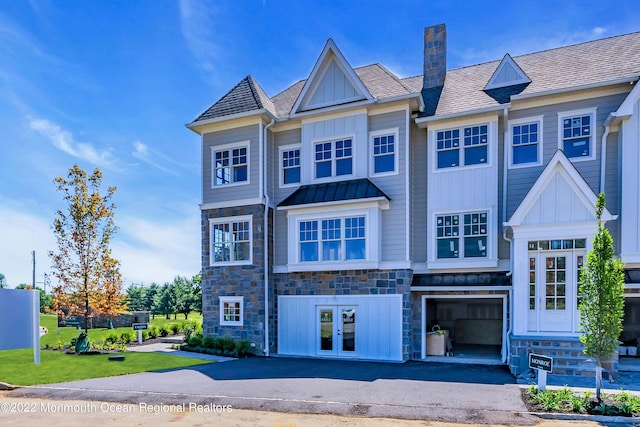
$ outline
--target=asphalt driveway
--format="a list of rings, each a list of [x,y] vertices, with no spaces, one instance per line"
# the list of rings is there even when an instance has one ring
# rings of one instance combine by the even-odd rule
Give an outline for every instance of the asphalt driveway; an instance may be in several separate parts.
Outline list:
[[[520,397],[520,389],[505,367],[409,362],[405,364],[288,358],[248,358],[224,363],[215,363],[187,369],[160,371],[23,388],[12,391],[12,396],[41,397],[56,399],[95,400],[148,405],[169,404],[200,404],[231,405],[235,408],[267,410],[286,412],[353,415],[482,423],[533,425],[536,417],[529,415]]]

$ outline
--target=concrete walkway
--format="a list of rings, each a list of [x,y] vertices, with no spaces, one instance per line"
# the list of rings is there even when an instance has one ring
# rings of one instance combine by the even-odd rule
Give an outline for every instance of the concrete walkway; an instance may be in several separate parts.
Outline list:
[[[135,352],[150,352],[163,353],[178,356],[207,360],[218,362],[224,362],[236,360],[235,358],[225,357],[207,354],[179,350],[172,348],[172,343],[155,343],[151,344],[132,346],[128,347],[128,351]]]

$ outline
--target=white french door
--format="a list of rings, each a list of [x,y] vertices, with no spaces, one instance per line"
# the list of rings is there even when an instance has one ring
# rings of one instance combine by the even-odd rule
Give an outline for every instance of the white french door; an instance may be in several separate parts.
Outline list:
[[[529,252],[529,310],[528,327],[529,331],[552,332],[578,332],[578,292],[579,274],[584,261],[584,251],[577,251],[547,251]]]
[[[341,305],[339,306],[317,306],[317,321],[316,325],[318,337],[317,342],[317,355],[342,356],[351,357],[356,356],[356,306],[351,306]]]

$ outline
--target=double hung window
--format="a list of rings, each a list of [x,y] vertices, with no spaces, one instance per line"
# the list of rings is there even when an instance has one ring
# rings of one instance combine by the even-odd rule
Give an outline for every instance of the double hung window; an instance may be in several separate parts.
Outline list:
[[[301,151],[299,147],[293,148],[285,148],[280,151],[281,155],[282,183],[284,185],[300,183],[301,179]]]
[[[332,141],[322,142],[314,144],[315,166],[315,179],[349,175],[353,174],[353,140],[349,138]]]
[[[373,157],[372,160],[372,170],[374,174],[378,174],[391,173],[396,171],[398,134],[396,129],[391,132],[385,131],[377,132],[371,135],[371,145]]]
[[[542,116],[533,118],[519,120],[510,122],[511,148],[511,167],[519,167],[537,165],[542,163],[541,155],[542,157]]]
[[[213,165],[213,186],[219,186],[236,183],[240,183],[248,181],[248,146],[236,146],[236,147],[225,149],[213,150],[212,155]]]
[[[460,128],[436,131],[436,145],[437,165],[438,169],[462,166],[467,166],[488,163],[488,125],[484,124]]]
[[[488,217],[488,212],[470,212],[468,213],[457,213],[440,215],[436,216],[436,251],[438,259],[463,258],[474,258],[487,257]]]
[[[559,114],[559,143],[560,147],[569,158],[580,159],[593,159],[595,154],[593,146],[594,142],[593,136],[595,116],[595,109],[587,110],[568,112]]]
[[[250,217],[236,217],[230,218],[210,220],[210,241],[211,265],[222,264],[251,264],[252,243],[251,222]]]

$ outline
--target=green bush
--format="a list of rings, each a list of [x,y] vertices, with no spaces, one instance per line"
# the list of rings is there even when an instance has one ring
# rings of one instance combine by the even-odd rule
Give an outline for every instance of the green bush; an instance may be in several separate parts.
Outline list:
[[[223,354],[232,355],[236,355],[236,344],[233,338],[226,337],[224,338],[223,339]]]
[[[120,338],[120,337],[117,332],[111,332],[104,338],[104,342],[108,343],[109,344],[114,344],[118,342]]]
[[[207,336],[202,339],[202,346],[203,346],[208,349],[213,349],[215,341],[213,337]]]
[[[176,323],[174,323],[169,325],[169,328],[174,335],[178,334],[181,329],[181,325]]]
[[[220,337],[216,337],[215,336],[214,341],[213,349],[216,350],[216,354],[222,355],[224,351],[224,338]]]
[[[165,337],[169,335],[169,328],[165,325],[161,325],[159,329],[159,334],[161,337]]]
[[[202,337],[197,335],[192,335],[194,336],[191,336],[188,342],[189,346],[193,347],[197,347],[202,345]]]
[[[198,324],[197,322],[193,321],[186,321],[181,324],[181,329],[184,336],[185,342],[189,342],[189,340],[193,334],[198,332],[202,333],[202,329]]]
[[[148,330],[149,338],[154,339],[152,338],[157,338],[158,334],[158,329],[155,325],[151,325]]]
[[[133,334],[133,333],[128,331],[124,331],[120,336],[120,342],[123,344],[128,344],[134,339]]]
[[[148,330],[142,330],[142,337],[143,341],[148,340],[149,338],[149,334]]]
[[[248,354],[249,354],[251,347],[250,342],[247,340],[241,340],[236,343],[236,348],[237,356],[244,356]]]

